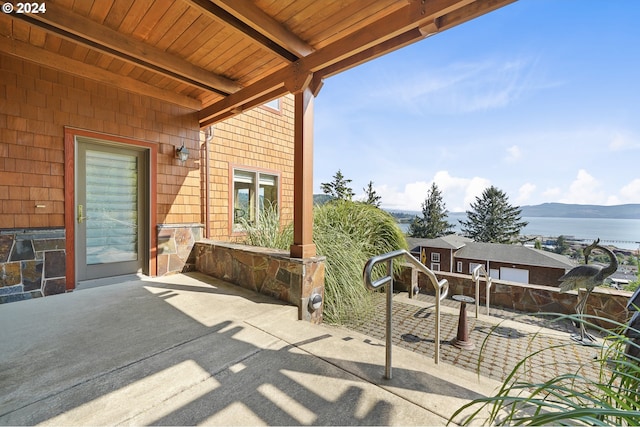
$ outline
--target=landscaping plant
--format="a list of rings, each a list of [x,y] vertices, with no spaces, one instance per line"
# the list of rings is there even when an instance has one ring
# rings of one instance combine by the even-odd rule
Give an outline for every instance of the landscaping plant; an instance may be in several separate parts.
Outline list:
[[[556,319],[570,319],[576,322],[583,322],[591,329],[607,333],[600,346],[594,348],[594,358],[587,363],[595,367],[598,375],[585,375],[591,369],[572,360],[555,360],[551,357],[543,357],[548,368],[556,367],[562,373],[544,382],[534,383],[527,380],[530,370],[537,368],[532,360],[553,349],[548,348],[532,353],[520,361],[507,377],[495,396],[476,399],[457,410],[450,418],[450,422],[462,412],[473,411],[464,419],[464,425],[478,424],[495,425],[598,425],[635,426],[640,424],[640,345],[635,337],[640,337],[640,330],[619,324],[616,332],[610,332],[594,324],[595,316],[574,316],[561,316]],[[579,345],[568,341],[566,346]]]
[[[335,200],[314,208],[314,240],[318,256],[326,256],[325,273],[325,294],[323,317],[327,323],[340,324],[368,317],[375,308],[374,295],[366,289],[362,281],[363,266],[370,257],[402,248],[406,249],[406,241],[394,218],[386,212],[370,204],[345,200]],[[281,227],[279,218],[275,209],[264,209],[257,222],[253,224],[246,222],[242,224],[247,234],[246,243],[251,245],[283,249],[288,250],[293,240],[293,230],[291,224]]]

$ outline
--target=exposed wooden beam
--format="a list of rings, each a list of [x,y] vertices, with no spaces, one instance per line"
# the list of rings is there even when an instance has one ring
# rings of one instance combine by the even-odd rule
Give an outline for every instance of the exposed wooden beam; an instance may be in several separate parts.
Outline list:
[[[470,4],[443,16],[439,20],[439,31],[443,31],[493,11],[509,4],[516,2],[518,0],[488,0]]]
[[[403,8],[349,35],[314,52],[290,65],[231,95],[220,101],[205,107],[200,114],[200,121],[210,123],[212,118],[233,110],[233,108],[272,90],[283,82],[294,80],[297,75],[312,74],[346,60],[343,67],[334,67],[330,71],[334,74],[351,67],[355,63],[361,63],[382,54],[376,51],[375,47],[395,38],[390,44],[405,45],[425,36],[424,31],[420,33],[419,29],[430,25],[438,18],[474,2],[474,0],[434,0],[427,2],[412,0]],[[506,4],[512,0],[477,0],[478,11],[483,10],[483,5],[489,5],[492,11],[495,7],[495,3],[501,1]],[[352,62],[347,60],[371,48],[368,59],[366,53]],[[414,40],[402,41],[402,35],[417,38]],[[389,52],[390,47],[382,48]]]
[[[316,73],[326,78],[398,49],[415,42],[461,24],[477,17],[514,2],[518,0],[489,0],[482,2],[475,2],[462,7],[424,24],[418,28],[414,28],[400,35],[372,47],[359,53],[323,69]]]
[[[233,81],[198,67],[187,61],[127,36],[79,15],[72,13],[56,4],[47,4],[47,12],[42,14],[9,14],[14,19],[21,19],[33,25],[77,43],[85,45],[128,62],[162,74],[188,84],[225,95],[236,92],[243,88]]]
[[[31,45],[31,44],[3,37],[0,37],[0,52],[10,55],[67,73],[94,80],[132,92],[159,99],[197,111],[201,109],[202,104],[199,100],[164,90],[129,77],[124,77],[95,66],[89,65]]]
[[[189,5],[197,8],[201,12],[220,22],[225,25],[229,26],[247,36],[287,61],[292,62],[296,61],[300,56],[286,48],[234,15],[217,4],[212,3],[210,0],[189,0]],[[262,19],[261,22],[266,25],[266,19]]]
[[[383,42],[370,48],[320,70],[316,74],[320,75],[324,78],[330,77],[366,62],[413,43],[425,37],[424,33],[420,30],[416,28],[408,31],[389,40]]]
[[[231,109],[222,111],[218,114],[213,115],[207,119],[201,121],[200,123],[201,129],[207,126],[221,121],[257,106],[262,105],[272,100],[283,96],[291,92],[283,85],[275,88],[273,91],[264,93],[258,96],[251,98]]]
[[[267,15],[252,2],[247,0],[211,0],[217,5],[265,36],[272,40],[281,46],[294,53],[299,57],[303,57],[308,55],[314,51],[312,47],[282,26],[279,22]]]

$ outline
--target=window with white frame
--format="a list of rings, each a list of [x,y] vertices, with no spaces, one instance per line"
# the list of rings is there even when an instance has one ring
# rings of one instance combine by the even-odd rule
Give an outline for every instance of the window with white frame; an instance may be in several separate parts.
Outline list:
[[[431,255],[431,259],[432,263],[439,263],[440,261],[440,253],[434,252],[432,252]]]
[[[456,266],[456,272],[461,273],[463,269],[463,265],[462,261],[457,261]]]
[[[233,210],[232,218],[233,222],[233,231],[242,231],[242,224],[246,221],[247,223],[254,224],[259,221],[261,213],[270,208],[275,209],[279,214],[279,176],[273,173],[254,171],[243,169],[233,169],[233,198],[232,202]]]
[[[265,107],[267,107],[277,111],[280,111],[281,109],[281,98],[277,98],[264,104],[262,105]]]

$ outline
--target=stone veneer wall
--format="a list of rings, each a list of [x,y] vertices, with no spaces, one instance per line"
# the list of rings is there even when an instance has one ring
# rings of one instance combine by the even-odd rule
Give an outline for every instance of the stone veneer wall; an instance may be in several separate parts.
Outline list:
[[[157,258],[157,275],[162,276],[166,274],[195,271],[195,257],[193,251],[194,244],[201,239],[204,226],[201,224],[159,224],[157,232],[157,243],[158,247]]]
[[[288,252],[279,250],[208,240],[196,242],[194,250],[195,266],[198,271],[254,291],[270,296],[297,306],[299,319],[317,323],[322,323],[322,308],[312,312],[308,307],[309,297],[314,293],[320,294],[324,301],[324,293],[325,257],[318,257],[303,259],[290,258]]]
[[[577,301],[577,291],[572,291],[562,294],[557,287],[510,282],[494,280],[490,293],[490,306],[511,309],[523,312],[535,313],[542,312],[547,313],[574,314]],[[585,313],[612,320],[624,324],[628,322],[630,315],[625,306],[633,293],[603,287],[594,289],[588,300]],[[470,275],[452,273],[436,272],[438,279],[446,279],[449,283],[449,290],[448,297],[459,294],[475,297],[475,284]],[[431,295],[435,294],[433,288],[426,277],[420,273],[418,281],[420,291]],[[411,283],[411,269],[406,267],[396,279],[403,287]],[[485,281],[480,280],[480,303],[485,305]],[[609,322],[599,322],[595,319],[589,320],[605,328],[614,328],[617,326]]]
[[[49,295],[64,293],[66,280],[65,271],[66,264],[65,241],[65,230],[58,228],[48,229],[6,229],[0,230],[0,303],[5,303]]]

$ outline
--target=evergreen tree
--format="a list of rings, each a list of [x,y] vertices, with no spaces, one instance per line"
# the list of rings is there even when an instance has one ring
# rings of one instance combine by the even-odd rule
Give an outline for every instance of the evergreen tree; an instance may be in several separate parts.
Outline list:
[[[445,207],[440,190],[434,182],[428,192],[425,200],[422,204],[422,217],[416,216],[411,223],[408,230],[409,237],[432,238],[436,238],[453,233],[452,229],[454,225],[447,221],[448,213]]]
[[[365,203],[368,204],[378,207],[380,206],[381,202],[381,196],[379,196],[373,188],[373,183],[374,182],[370,181],[367,187],[362,189],[365,191],[366,198]]]
[[[562,254],[566,254],[569,252],[570,248],[565,236],[561,235],[556,239],[556,244],[555,253]]]
[[[493,186],[484,190],[482,197],[476,197],[476,202],[471,204],[471,211],[466,211],[467,217],[467,221],[459,221],[461,225],[461,230],[464,236],[471,238],[479,242],[504,243],[512,243],[516,241],[521,229],[529,223],[521,221],[521,209],[510,205],[507,196],[504,192]]]
[[[334,199],[347,200],[351,200],[355,193],[353,191],[348,185],[352,180],[344,177],[339,169],[333,177],[333,181],[328,183],[321,183],[321,187],[323,192],[328,195]]]

